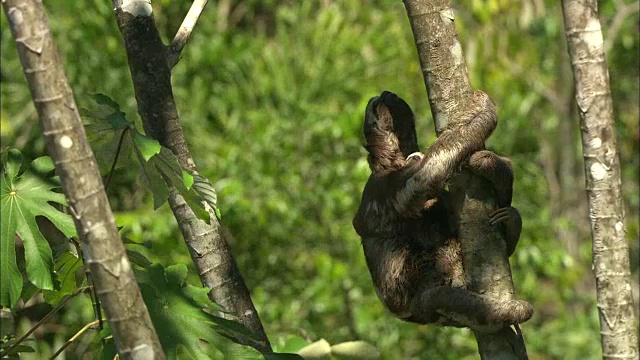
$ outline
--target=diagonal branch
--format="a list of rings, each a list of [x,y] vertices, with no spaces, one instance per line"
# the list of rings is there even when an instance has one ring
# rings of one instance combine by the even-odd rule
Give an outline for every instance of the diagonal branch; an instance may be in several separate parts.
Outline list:
[[[175,154],[181,166],[191,171],[198,172],[190,152],[179,120],[179,116],[172,90],[170,68],[167,61],[166,48],[160,37],[149,0],[112,0],[118,25],[124,40],[140,116],[146,133],[151,136]],[[241,323],[254,333],[261,342],[257,344],[247,339],[238,339],[262,352],[272,352],[270,344],[242,276],[238,269],[228,244],[229,234],[223,231],[219,218],[212,214],[210,224],[198,219],[179,192],[174,189],[170,192],[169,204],[179,226],[203,285],[212,289],[209,293],[209,298],[222,307],[225,312],[231,314]]]
[[[192,5],[175,36],[168,48],[167,55],[167,61],[170,69],[172,68],[178,63],[181,53],[189,39],[194,28],[202,12],[208,1],[209,0],[194,0]]]
[[[612,21],[608,26],[607,34],[604,40],[604,54],[608,53],[612,47],[619,32],[626,18],[639,10],[638,4],[637,2],[633,2],[626,4],[622,1],[616,1],[616,13]]]

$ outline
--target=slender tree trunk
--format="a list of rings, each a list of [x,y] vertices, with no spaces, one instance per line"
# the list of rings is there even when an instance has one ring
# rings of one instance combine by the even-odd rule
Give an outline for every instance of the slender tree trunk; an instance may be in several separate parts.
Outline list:
[[[456,121],[456,116],[466,105],[472,94],[468,73],[462,49],[454,23],[454,14],[449,0],[404,0],[416,44],[431,108],[435,121],[436,131],[441,132],[448,124]],[[464,268],[469,286],[469,290],[489,295],[495,299],[506,300],[514,299],[514,292],[510,269],[504,240],[499,231],[493,230],[488,226],[488,214],[495,209],[496,203],[491,185],[488,181],[467,171],[463,171],[450,185],[459,222],[466,224],[460,228],[459,238],[462,246]],[[527,357],[525,345],[521,334],[516,334],[511,327],[494,329],[472,329],[477,339],[480,354],[483,359],[522,359]]]
[[[179,55],[168,51],[168,47],[163,44],[157,29],[150,2],[143,0],[113,0],[117,22],[124,40],[140,115],[146,132],[175,154],[181,166],[192,171],[198,171],[186,143],[172,91],[171,80],[171,67],[175,62]],[[198,218],[176,189],[170,192],[169,204],[178,223],[203,285],[212,289],[209,295],[210,299],[219,305],[255,334],[260,342],[245,338],[239,340],[263,352],[272,352],[271,347],[248,290],[234,260],[221,224],[214,214],[208,224]]]
[[[112,329],[118,352],[123,359],[164,359],[164,354],[139,289],[117,229],[102,182],[96,160],[89,146],[73,95],[68,83],[53,40],[44,8],[41,0],[3,0],[2,4],[15,40],[20,59],[29,85],[34,103],[43,126],[48,151],[54,162],[73,215],[78,234],[82,241],[85,264],[89,267],[99,299],[104,308],[109,323]]]
[[[621,185],[620,168],[607,64],[604,55],[604,43],[595,0],[563,0],[565,30],[574,76],[577,103],[581,122],[583,151],[593,246],[593,269],[595,274],[603,353],[603,359],[638,359],[638,336],[631,291],[629,249],[626,238],[625,219],[620,189]]]

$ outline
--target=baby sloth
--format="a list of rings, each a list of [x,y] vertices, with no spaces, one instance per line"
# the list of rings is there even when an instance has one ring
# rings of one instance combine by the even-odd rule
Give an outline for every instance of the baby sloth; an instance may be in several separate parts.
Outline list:
[[[513,175],[509,160],[484,149],[484,143],[497,125],[496,107],[485,93],[475,90],[468,109],[455,125],[446,129],[424,154],[419,152],[413,114],[407,103],[393,93],[384,91],[379,97],[372,98],[367,105],[364,123],[364,132],[369,165],[372,172],[364,188],[359,209],[353,221],[353,226],[361,238],[366,260],[378,296],[394,315],[404,320],[423,324],[430,323],[460,327],[480,325],[509,325],[524,322],[531,317],[533,310],[529,303],[520,300],[498,301],[485,298],[468,290],[465,280],[460,243],[457,238],[457,228],[451,208],[449,193],[445,189],[446,181],[465,164],[474,172],[490,180],[496,192],[499,208],[486,220],[504,228],[508,254],[513,253],[521,231],[521,219],[517,210],[511,206]],[[460,314],[455,321],[444,314]]]

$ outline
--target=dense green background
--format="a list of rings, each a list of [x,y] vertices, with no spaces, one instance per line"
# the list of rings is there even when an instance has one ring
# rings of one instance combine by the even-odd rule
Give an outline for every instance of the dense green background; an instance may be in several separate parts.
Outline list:
[[[460,359],[477,357],[476,343],[469,331],[418,326],[398,321],[386,312],[374,294],[358,238],[351,224],[368,171],[360,132],[367,99],[385,89],[397,92],[415,108],[422,146],[433,141],[433,125],[408,20],[401,1],[328,0],[315,1],[255,0],[210,1],[173,75],[174,92],[190,148],[202,173],[211,179],[219,193],[223,221],[236,237],[231,245],[269,335],[276,346],[295,334],[314,340],[326,338],[331,344],[360,338],[377,345],[386,358]],[[458,26],[473,85],[489,93],[498,104],[500,123],[487,146],[512,158],[516,173],[514,204],[523,214],[524,228],[519,247],[511,260],[517,296],[532,301],[537,313],[523,327],[531,359],[595,359],[601,356],[593,279],[590,271],[591,249],[577,116],[559,1],[467,0],[455,2]],[[89,93],[102,92],[118,101],[131,119],[138,119],[126,57],[109,1],[46,1],[54,36],[64,59],[68,77],[81,106]],[[619,10],[608,1],[601,8],[618,133],[629,241],[635,280],[638,273],[638,103],[639,77],[637,9],[624,19],[615,35],[608,32]],[[118,221],[128,236],[153,242],[155,260],[166,264],[191,262],[167,205],[153,213],[151,198],[137,178],[136,170],[122,168],[109,192]],[[1,117],[2,147],[18,147],[31,159],[44,153],[44,141],[4,16],[2,20]],[[57,346],[92,318],[89,300],[76,298],[68,310],[36,335]],[[153,3],[159,28],[167,42],[173,37],[190,2],[162,0]],[[20,333],[30,326],[38,307],[34,306],[21,312]]]

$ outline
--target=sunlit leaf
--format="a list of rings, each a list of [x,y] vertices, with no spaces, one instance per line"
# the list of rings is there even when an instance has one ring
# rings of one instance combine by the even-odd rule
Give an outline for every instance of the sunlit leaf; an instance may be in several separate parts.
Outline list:
[[[156,140],[144,135],[137,131],[138,130],[133,129],[131,133],[135,145],[142,155],[145,161],[147,161],[155,155],[160,154],[161,150],[160,143]]]
[[[219,209],[217,206],[217,194],[213,186],[207,178],[196,172],[193,172],[193,181],[194,179],[193,187],[194,189],[202,199],[204,201],[215,211],[217,217],[220,218],[220,214]]]
[[[7,164],[3,166],[2,181],[0,193],[2,225],[1,254],[2,263],[0,289],[0,301],[3,306],[12,307],[18,299],[22,288],[22,279],[16,265],[15,242],[17,236],[24,242],[27,277],[39,289],[54,290],[53,273],[53,261],[51,248],[40,231],[36,222],[36,216],[43,216],[50,220],[54,225],[68,237],[75,236],[75,228],[71,217],[67,214],[61,212],[49,203],[66,204],[65,197],[61,194],[52,191],[60,186],[57,179],[50,175],[53,165],[48,158],[39,158],[33,161],[28,169],[22,174],[16,173],[21,166],[22,158],[18,150],[10,150],[7,159]]]
[[[162,177],[160,172],[152,161],[156,157],[152,157],[149,161],[143,161],[140,172],[143,183],[148,187],[152,194],[154,202],[154,209],[156,209],[163,205],[167,201],[169,194],[169,189],[164,178]]]

